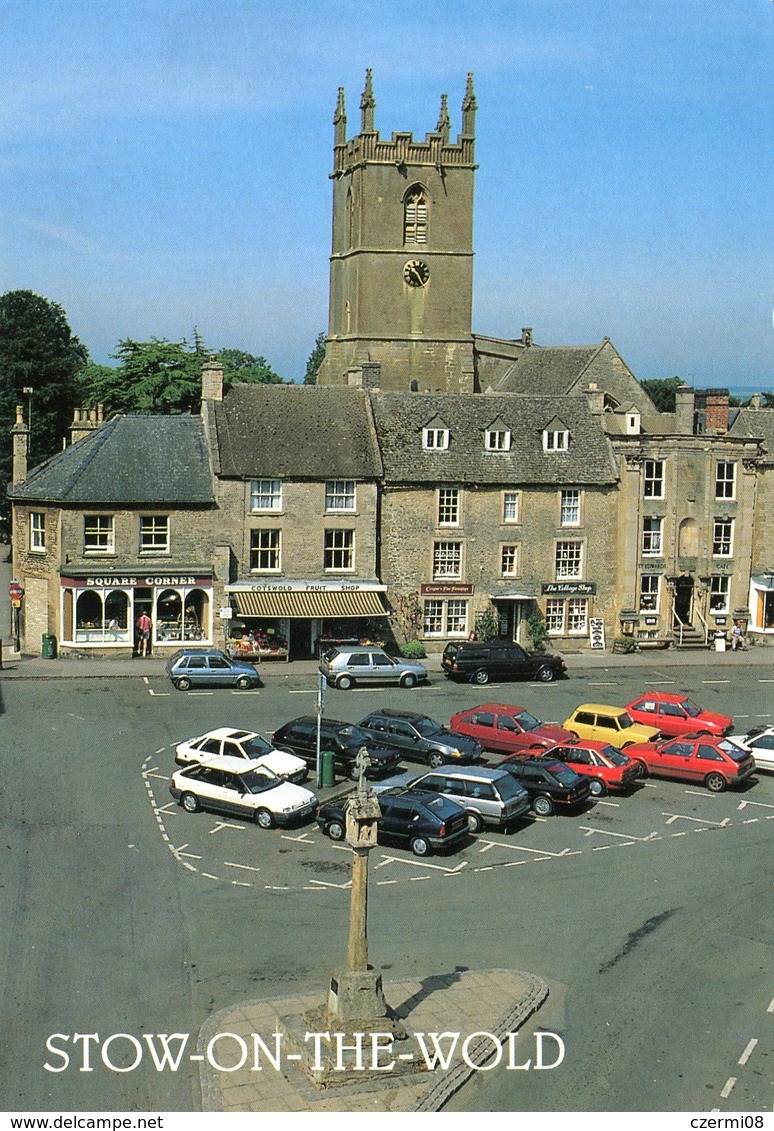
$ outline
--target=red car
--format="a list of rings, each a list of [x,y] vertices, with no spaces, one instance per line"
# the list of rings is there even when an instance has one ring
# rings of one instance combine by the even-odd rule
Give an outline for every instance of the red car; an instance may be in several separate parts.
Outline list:
[[[558,725],[541,722],[522,707],[493,703],[488,703],[456,714],[450,719],[449,730],[475,738],[485,749],[508,754],[532,752],[533,757],[537,751],[551,748],[558,742],[566,742],[572,738],[571,733]]]
[[[634,761],[639,762],[646,772],[658,776],[705,785],[711,792],[720,793],[729,786],[740,784],[755,772],[755,761],[751,754],[728,738],[716,736],[688,735],[678,739],[669,739],[632,745],[627,748],[627,753]]]
[[[731,732],[733,725],[733,719],[727,716],[703,710],[684,695],[664,692],[648,692],[625,707],[634,720],[640,723],[658,728],[663,737],[676,737],[686,734],[700,734],[725,735]]]
[[[595,796],[601,796],[609,792],[623,792],[632,787],[640,777],[642,772],[640,764],[624,753],[607,743],[595,740],[576,739],[569,743],[561,743],[551,749],[548,756],[559,760],[572,768],[576,773],[590,778],[591,793]]]

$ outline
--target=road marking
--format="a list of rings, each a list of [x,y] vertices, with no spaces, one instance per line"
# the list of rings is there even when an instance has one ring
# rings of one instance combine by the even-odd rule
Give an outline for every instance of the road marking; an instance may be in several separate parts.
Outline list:
[[[726,1098],[729,1096],[735,1085],[737,1078],[731,1076],[726,1082],[723,1089],[720,1094],[722,1098]]]
[[[309,880],[309,885],[315,885],[315,888],[331,888],[341,890],[351,888],[352,884],[351,880],[349,880],[344,883],[339,884],[327,881],[318,880],[313,878]]]
[[[171,845],[171,849],[176,856],[181,859],[186,858],[201,860],[202,856],[198,854],[191,853],[183,851],[188,847],[188,843],[176,848]]]
[[[309,836],[308,832],[306,830],[297,836],[292,836],[285,834],[281,834],[280,840],[281,839],[289,840],[293,842],[297,842],[306,843],[311,845],[315,845],[316,841],[312,840]]]
[[[261,689],[247,689],[243,690],[239,689],[233,689],[231,692],[232,695],[238,695],[242,696],[247,695],[257,695],[261,693]]]
[[[478,843],[486,846],[481,848],[481,853],[486,852],[495,847],[507,848],[513,851],[530,852],[539,856],[543,859],[554,858],[559,858],[571,855],[575,855],[582,854],[578,851],[572,851],[569,847],[565,848],[560,852],[550,852],[544,849],[531,848],[510,843],[495,841],[489,841],[479,838]]]
[[[232,886],[239,886],[247,888],[251,888],[252,884],[246,882],[235,880],[231,881]]]
[[[767,1012],[770,1013],[774,1013],[774,997],[767,1008]]]
[[[758,1038],[752,1038],[749,1042],[737,1063],[741,1066],[745,1065],[756,1046],[758,1042]]]
[[[233,824],[229,822],[221,822],[219,821],[214,828],[209,830],[209,835],[212,835],[224,829],[232,829],[240,831],[244,831],[245,826]]]
[[[172,694],[169,692],[158,692],[148,687],[149,694],[154,697],[167,697]]]
[[[313,689],[308,690],[289,690],[287,694],[294,695],[316,695],[317,691]]]
[[[398,863],[436,870],[449,874],[457,873],[468,867],[468,861],[463,861],[454,868],[444,866],[410,858],[397,858],[389,856],[383,858],[383,862],[378,867],[383,866],[388,863]]]
[[[722,828],[730,824],[730,818],[726,817],[720,822],[714,821],[704,818],[697,818],[679,814],[669,814],[663,811],[661,816],[669,817],[665,824],[670,825],[679,819],[689,820],[703,825],[710,824]]]
[[[206,872],[201,872],[200,874],[205,877],[208,878],[215,880],[219,880],[221,878],[213,874]]]
[[[774,804],[744,800],[740,800],[737,808],[740,811],[751,805],[770,809],[774,808]]]
[[[257,873],[262,870],[258,867],[251,866],[240,863],[225,861],[224,866],[252,871]]]
[[[589,681],[588,686],[597,686],[601,687],[612,686],[617,686],[619,682],[615,681]]]
[[[732,681],[729,679],[718,679],[714,680],[701,680],[702,684],[706,685],[719,684],[728,684]]]
[[[186,693],[190,696],[210,696],[215,693],[211,691],[190,691]]]
[[[592,834],[607,835],[619,838],[627,841],[645,843],[656,839],[660,839],[659,835],[655,830],[645,837],[635,837],[629,834],[618,833],[608,830],[591,828],[587,826],[577,826],[583,831],[585,831],[586,838]]]

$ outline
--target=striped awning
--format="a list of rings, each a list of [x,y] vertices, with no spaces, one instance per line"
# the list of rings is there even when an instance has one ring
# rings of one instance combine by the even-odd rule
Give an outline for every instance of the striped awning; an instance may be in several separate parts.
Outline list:
[[[301,591],[284,592],[268,591],[232,591],[231,595],[241,616],[269,618],[307,619],[333,618],[337,619],[352,618],[383,617],[388,615],[378,592],[369,590],[352,592],[330,591],[311,592]]]

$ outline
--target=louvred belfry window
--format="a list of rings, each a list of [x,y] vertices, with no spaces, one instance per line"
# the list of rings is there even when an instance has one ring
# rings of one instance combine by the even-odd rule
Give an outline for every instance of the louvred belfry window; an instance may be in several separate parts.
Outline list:
[[[427,197],[422,189],[413,189],[406,195],[404,210],[404,244],[409,245],[423,245],[427,243],[428,212]]]

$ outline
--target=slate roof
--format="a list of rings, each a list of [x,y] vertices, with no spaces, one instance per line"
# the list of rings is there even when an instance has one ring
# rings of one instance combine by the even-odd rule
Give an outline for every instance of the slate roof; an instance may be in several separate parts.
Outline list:
[[[214,402],[215,438],[220,453],[220,475],[227,477],[271,477],[297,479],[349,478],[354,479],[377,479],[381,473],[381,462],[365,393],[361,388],[276,385],[252,385],[244,383],[233,386],[221,402]]]
[[[371,396],[375,424],[382,455],[385,483],[394,483],[556,484],[605,485],[617,482],[617,469],[609,442],[602,429],[599,417],[591,415],[586,397],[527,397],[516,394],[489,395],[473,394],[415,394],[374,392]],[[571,434],[568,452],[544,452],[542,432],[558,419]],[[485,431],[500,418],[511,431],[511,449],[506,452],[485,451]],[[451,432],[448,451],[423,451],[423,428],[430,423],[436,428],[441,419]]]
[[[769,456],[774,455],[774,409],[766,408],[756,409],[740,408],[728,431],[730,436],[761,439]]]
[[[35,501],[84,506],[156,506],[193,507],[214,505],[213,485],[202,419],[197,416],[118,415],[98,427],[88,435],[31,471],[23,483],[9,486],[8,497],[17,502]]]
[[[567,392],[599,351],[600,344],[590,346],[543,347],[534,345],[522,351],[516,361],[511,363],[493,389],[494,393],[500,391],[527,393],[539,389],[543,395],[559,395]]]

